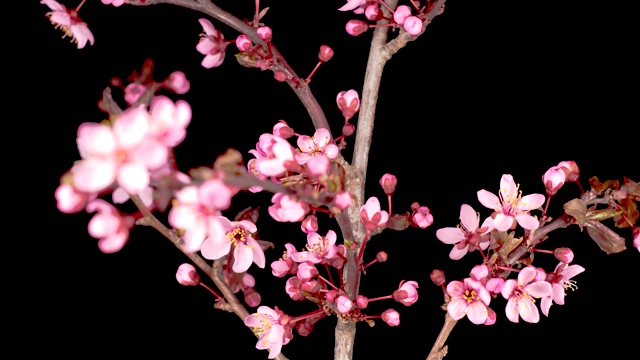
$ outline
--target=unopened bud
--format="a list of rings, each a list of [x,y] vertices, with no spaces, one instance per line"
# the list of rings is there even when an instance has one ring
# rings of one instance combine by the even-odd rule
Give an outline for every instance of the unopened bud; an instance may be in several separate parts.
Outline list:
[[[245,35],[239,35],[236,39],[235,43],[238,49],[243,52],[247,52],[252,50],[253,46],[253,44],[249,37]]]
[[[257,29],[258,36],[266,42],[270,42],[272,38],[272,32],[271,28],[267,27],[268,26],[264,26]]]
[[[338,295],[338,292],[335,290],[330,290],[325,293],[325,300],[330,303],[334,303]]]
[[[252,288],[249,288],[244,290],[244,299],[245,303],[251,307],[255,307],[259,305],[261,301],[261,297],[259,293],[257,292]]]
[[[329,46],[325,45],[321,45],[318,57],[320,61],[325,62],[329,61],[333,56],[334,52]]]
[[[379,6],[377,4],[368,5],[364,12],[365,15],[368,20],[377,22],[377,21],[381,19],[383,15],[381,10]]]
[[[580,171],[575,161],[563,161],[558,164],[558,166],[562,167],[565,172],[566,177],[566,181],[571,182],[575,182],[579,179]]]
[[[397,183],[397,177],[391,174],[387,173],[380,178],[379,182],[385,193],[385,194],[389,195],[394,194]]]
[[[363,309],[367,307],[369,302],[368,298],[362,295],[358,295],[356,298],[356,305],[361,309]]]
[[[299,335],[302,336],[308,336],[314,328],[314,324],[312,322],[308,321],[301,321],[296,324],[296,329]]]
[[[572,262],[574,258],[574,254],[572,250],[569,248],[564,247],[562,248],[558,248],[554,250],[554,255],[556,259],[562,262],[567,264]]]
[[[274,73],[274,77],[277,81],[282,82],[283,82],[286,80],[287,76],[285,72],[281,70],[276,70]]]
[[[369,24],[363,21],[359,20],[352,20],[348,21],[345,27],[348,34],[352,35],[353,36],[357,36],[365,32],[369,29]]]
[[[438,286],[442,286],[446,283],[446,279],[443,271],[438,269],[435,269],[431,272],[430,277],[433,283]]]
[[[310,280],[303,283],[300,287],[301,290],[306,292],[309,293],[315,293],[319,291],[320,289],[320,285],[318,281],[314,280]]]
[[[348,136],[352,135],[355,131],[355,126],[352,124],[348,123],[344,125],[342,129],[342,133],[344,136]]]
[[[392,296],[394,300],[399,301],[406,299],[408,296],[408,295],[407,291],[403,290],[397,290],[393,292]]]
[[[376,254],[376,260],[380,263],[387,261],[388,257],[387,253],[383,251],[381,251]]]

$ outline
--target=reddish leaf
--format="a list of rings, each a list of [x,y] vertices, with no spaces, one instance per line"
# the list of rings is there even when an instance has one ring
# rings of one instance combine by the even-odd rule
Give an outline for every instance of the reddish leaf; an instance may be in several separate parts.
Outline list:
[[[409,215],[407,214],[403,215],[395,214],[389,218],[386,224],[387,228],[400,231],[406,229],[410,224]]]
[[[598,221],[591,220],[587,220],[586,224],[587,232],[600,248],[602,250],[608,254],[618,253],[626,249],[625,240],[612,230]]]
[[[582,228],[587,220],[586,214],[587,210],[586,204],[583,200],[579,199],[574,199],[564,204],[564,209],[566,214],[575,218],[579,226]]]

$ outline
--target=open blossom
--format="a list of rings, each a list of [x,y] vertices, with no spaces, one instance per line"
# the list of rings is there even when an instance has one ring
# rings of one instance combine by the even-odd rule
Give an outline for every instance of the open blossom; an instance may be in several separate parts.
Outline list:
[[[454,246],[449,255],[452,260],[460,260],[467,252],[472,251],[478,248],[485,250],[489,245],[489,239],[487,234],[492,230],[492,222],[491,218],[486,218],[481,227],[479,227],[479,216],[471,206],[467,204],[462,204],[460,211],[460,218],[461,224],[457,227],[452,227],[442,228],[436,231],[436,237],[445,244],[453,244]]]
[[[72,42],[77,43],[78,49],[84,48],[88,41],[92,46],[94,43],[94,37],[86,23],[81,20],[78,16],[79,7],[70,11],[63,5],[54,0],[41,0],[40,3],[48,6],[52,11],[46,14],[55,28],[60,28],[65,34],[63,37],[69,36],[72,40]]]
[[[385,226],[389,216],[387,212],[380,209],[380,204],[379,200],[375,197],[370,197],[365,204],[361,206],[360,211],[360,216],[361,220],[364,224],[367,231],[371,231],[380,226]]]
[[[272,196],[273,205],[269,206],[268,211],[271,216],[277,221],[282,222],[295,222],[302,221],[310,209],[308,204],[306,202],[299,200],[292,196],[281,193],[277,193]]]
[[[179,100],[175,103],[167,97],[162,95],[154,97],[150,106],[149,135],[155,137],[157,140],[170,147],[174,147],[180,144],[186,136],[186,128],[191,120],[192,113],[190,105],[185,100]]]
[[[514,181],[512,176],[508,174],[504,174],[501,179],[499,197],[483,189],[477,192],[477,196],[480,203],[486,207],[494,210],[494,214],[492,215],[494,228],[499,231],[504,231],[515,228],[516,222],[525,229],[530,230],[539,228],[539,222],[537,218],[529,214],[530,210],[541,208],[545,200],[545,196],[541,194],[534,194],[523,196],[519,190],[519,186]]]
[[[126,243],[129,237],[129,232],[134,224],[134,219],[130,216],[121,216],[118,210],[112,205],[101,199],[94,199],[87,204],[86,211],[90,213],[97,212],[88,223],[88,233],[93,237],[99,239],[98,244],[99,249],[104,253],[113,253],[119,251]]]
[[[282,346],[288,343],[292,338],[287,336],[284,325],[279,321],[284,320],[280,312],[265,306],[260,306],[256,312],[246,317],[244,321],[245,325],[251,328],[254,333],[259,336],[256,349],[269,349],[268,359],[272,359],[280,354]],[[288,318],[286,315],[284,318]]]
[[[544,315],[548,316],[550,308],[554,302],[559,305],[563,305],[566,294],[565,289],[576,289],[575,281],[571,278],[585,271],[585,268],[579,265],[567,265],[566,263],[560,262],[556,267],[553,273],[552,273],[547,276],[547,280],[551,283],[552,289],[552,294],[541,299],[541,309]]]
[[[314,232],[307,234],[307,240],[306,251],[297,252],[293,257],[294,261],[301,262],[308,261],[314,264],[324,263],[336,256],[338,249],[336,245],[335,245],[337,238],[335,231],[329,230],[324,238],[316,232]]]
[[[283,174],[287,169],[288,162],[295,161],[294,148],[289,142],[282,137],[267,133],[261,135],[255,149],[248,151],[256,157],[253,166],[256,172],[264,176],[278,176]]]
[[[215,260],[230,253],[232,247],[233,249],[233,271],[237,273],[245,272],[253,262],[260,268],[265,268],[265,255],[259,243],[251,235],[257,231],[255,224],[247,220],[235,221],[231,221],[223,216],[217,216],[211,223],[209,235],[202,244],[201,249],[201,253],[206,259]]]
[[[511,321],[515,323],[519,322],[520,316],[524,320],[530,323],[537,323],[540,318],[539,313],[533,298],[542,298],[552,296],[553,292],[552,287],[550,283],[541,279],[538,270],[532,266],[527,266],[518,273],[517,280],[511,279],[506,280],[502,288],[501,292],[504,298],[508,300],[505,310],[507,318]]]
[[[162,167],[168,160],[168,149],[166,145],[161,143],[149,135],[149,128],[150,116],[144,105],[137,107],[132,107],[123,111],[112,126],[99,123],[84,123],[79,126],[76,140],[82,160],[77,162],[72,169],[74,186],[77,190],[90,193],[100,192],[110,186],[115,182],[129,193],[136,194],[149,186],[150,180],[150,171]]]
[[[296,256],[297,252],[294,246],[290,242],[285,244],[286,251],[284,251],[282,257],[278,260],[271,263],[272,273],[275,276],[281,278],[288,274],[295,274],[297,271],[297,262],[292,258]]]
[[[329,159],[333,159],[337,157],[339,153],[339,149],[335,144],[331,143],[331,134],[326,128],[320,128],[315,131],[314,136],[300,135],[297,140],[297,144],[299,148],[295,156],[296,161],[301,165],[305,164],[317,155],[323,155]]]
[[[447,285],[446,290],[451,299],[447,307],[448,314],[455,320],[459,320],[466,315],[472,323],[477,324],[492,325],[495,321],[495,316],[489,307],[491,296],[489,292],[485,287],[483,282],[489,272],[488,267],[483,265],[473,267],[470,273],[470,277],[466,278],[462,281],[452,281]]]
[[[204,32],[201,36],[200,40],[196,46],[197,51],[205,56],[201,63],[202,67],[209,68],[216,67],[222,64],[225,57],[225,52],[227,44],[222,33],[218,30],[216,30],[212,23],[208,19],[202,18],[199,20]]]

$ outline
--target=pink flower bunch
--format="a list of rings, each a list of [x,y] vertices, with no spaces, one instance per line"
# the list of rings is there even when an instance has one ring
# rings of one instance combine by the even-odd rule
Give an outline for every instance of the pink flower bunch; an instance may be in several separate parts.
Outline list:
[[[275,310],[265,306],[260,306],[256,312],[246,317],[244,321],[245,325],[251,328],[254,333],[259,336],[256,349],[269,349],[268,359],[272,359],[280,354],[282,346],[287,344],[292,339],[291,326],[288,321],[289,317],[284,314],[276,307]]]

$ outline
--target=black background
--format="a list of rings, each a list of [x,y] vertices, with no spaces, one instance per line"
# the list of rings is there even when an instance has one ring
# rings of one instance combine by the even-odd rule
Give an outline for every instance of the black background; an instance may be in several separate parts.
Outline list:
[[[631,5],[589,1],[553,3],[502,1],[450,1],[421,37],[396,54],[386,65],[381,85],[366,185],[366,197],[376,196],[386,204],[378,179],[386,172],[399,177],[392,208],[404,213],[415,200],[431,209],[436,222],[426,230],[386,231],[371,240],[366,258],[383,249],[390,255],[388,263],[372,266],[362,280],[361,292],[370,298],[390,294],[402,279],[418,281],[420,300],[410,308],[394,302],[372,303],[371,314],[393,307],[401,313],[401,326],[392,328],[379,321],[374,328],[358,323],[354,358],[425,359],[443,323],[442,292],[428,279],[431,269],[443,268],[449,280],[465,278],[481,257],[475,252],[456,262],[448,258],[449,247],[435,237],[436,229],[457,225],[460,205],[467,202],[485,217],[488,213],[475,198],[481,188],[497,193],[501,174],[512,174],[524,193],[544,193],[541,175],[561,160],[575,160],[582,170],[581,182],[586,186],[588,178],[640,180],[638,168],[637,58]],[[79,157],[75,144],[76,128],[83,122],[98,122],[106,117],[96,105],[112,76],[126,78],[148,58],[155,60],[155,77],[158,81],[177,69],[185,72],[192,85],[189,93],[171,98],[188,100],[194,112],[186,140],[175,150],[179,168],[185,172],[196,166],[209,165],[228,147],[237,148],[247,159],[258,138],[282,118],[300,134],[314,133],[308,114],[287,85],[275,81],[271,72],[244,68],[234,60],[235,47],[230,45],[225,62],[218,68],[204,69],[195,47],[201,29],[198,12],[169,5],[117,8],[88,0],[79,13],[96,37],[95,45],[79,50],[50,25],[45,15],[49,7],[34,2],[27,15],[36,35],[29,40],[29,83],[42,95],[28,105],[37,122],[45,159],[30,169],[46,170],[38,178],[45,197],[38,200],[47,221],[30,243],[38,245],[30,260],[39,273],[33,277],[31,318],[22,321],[25,336],[41,344],[24,350],[64,356],[138,355],[153,356],[267,358],[267,352],[254,349],[256,339],[235,315],[213,309],[213,297],[200,287],[184,287],[175,282],[175,269],[187,259],[168,241],[149,228],[134,227],[128,244],[119,253],[103,255],[85,229],[91,214],[63,214],[56,210],[54,195],[60,177]],[[538,324],[512,323],[505,318],[503,298],[491,303],[499,318],[494,326],[477,326],[462,318],[447,341],[450,359],[509,357],[558,359],[600,355],[613,359],[634,358],[638,337],[638,251],[632,247],[629,228],[619,232],[627,239],[628,251],[610,256],[601,251],[588,235],[572,228],[553,232],[546,248],[569,245],[586,271],[576,277],[579,289],[568,294],[565,306],[554,305]],[[362,16],[337,11],[343,1],[306,2],[283,0],[261,2],[271,8],[263,21],[273,29],[273,42],[302,78],[315,67],[320,44],[332,46],[336,55],[315,74],[310,86],[337,137],[343,120],[334,100],[337,92],[354,88],[361,94],[371,32],[353,38],[344,31],[345,21]],[[276,224],[266,212],[271,195],[242,193],[235,197],[228,218],[253,203],[263,205],[258,225],[261,238],[276,243],[276,249],[266,253],[268,263],[278,259],[287,241],[302,247],[306,239],[296,224]],[[288,358],[327,359],[333,357],[333,319],[322,320],[308,338],[297,335],[282,351]],[[284,291],[284,280],[251,266],[264,306],[277,306],[295,317],[315,308],[312,304],[293,302]],[[224,0],[216,4],[241,18],[252,18],[254,5],[250,0]],[[568,183],[551,203],[551,214],[558,214],[563,202],[579,195],[578,187]],[[222,23],[211,20],[231,40],[239,34]],[[539,265],[551,272],[556,261],[539,255]],[[328,219],[321,218],[320,234],[338,227]],[[64,1],[69,9],[78,1]],[[350,146],[343,154],[350,159]]]

